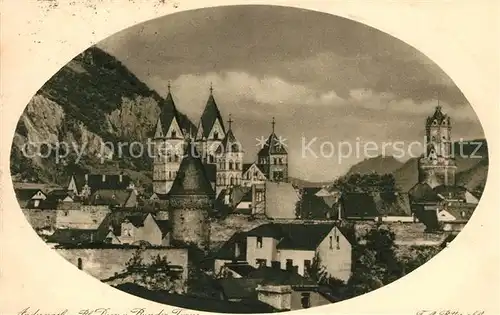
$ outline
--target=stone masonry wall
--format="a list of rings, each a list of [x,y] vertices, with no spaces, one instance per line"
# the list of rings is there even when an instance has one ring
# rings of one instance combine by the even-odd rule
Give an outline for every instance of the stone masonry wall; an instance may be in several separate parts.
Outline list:
[[[99,248],[95,249],[83,248],[56,248],[55,251],[71,263],[78,266],[78,259],[81,259],[82,265],[82,270],[91,275],[101,280],[109,278],[120,272],[124,271],[127,263],[137,250],[134,248]],[[144,262],[149,262],[158,255],[162,257],[166,256],[168,261],[172,264],[182,266],[184,270],[183,275],[183,279],[187,279],[188,271],[188,251],[185,249],[162,248],[160,249],[145,249],[142,255]]]

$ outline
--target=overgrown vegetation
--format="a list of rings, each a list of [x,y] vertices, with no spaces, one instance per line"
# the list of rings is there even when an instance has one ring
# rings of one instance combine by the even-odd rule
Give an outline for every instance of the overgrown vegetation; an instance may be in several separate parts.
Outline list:
[[[390,283],[400,278],[424,264],[439,252],[441,248],[435,247],[418,247],[416,246],[407,248],[402,255],[397,255],[398,248],[395,244],[395,233],[388,229],[383,227],[378,227],[369,231],[364,238],[364,244],[358,244],[353,247],[353,260],[351,277],[347,283],[332,277],[327,273],[321,263],[321,260],[316,256],[311,265],[306,271],[306,275],[311,279],[315,280],[318,284],[326,286],[330,288],[336,298],[343,300],[367,293]]]
[[[354,174],[342,176],[338,178],[333,182],[332,187],[339,190],[343,192],[382,192],[393,191],[396,189],[394,176],[391,174],[386,174],[380,175],[376,173],[372,173],[363,175],[356,173]]]

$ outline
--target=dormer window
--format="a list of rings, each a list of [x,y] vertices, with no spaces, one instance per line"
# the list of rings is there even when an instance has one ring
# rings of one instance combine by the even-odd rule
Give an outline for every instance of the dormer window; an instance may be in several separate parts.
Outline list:
[[[432,124],[433,125],[437,125],[437,121],[435,119]]]
[[[176,138],[177,136],[176,131],[174,130],[172,130],[171,134],[171,138]]]
[[[215,130],[213,137],[216,141],[217,140],[219,139],[219,133],[216,131]]]

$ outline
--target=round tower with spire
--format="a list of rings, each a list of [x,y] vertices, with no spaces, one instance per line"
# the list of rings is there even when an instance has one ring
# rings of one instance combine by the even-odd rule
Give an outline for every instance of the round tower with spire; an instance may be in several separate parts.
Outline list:
[[[206,175],[201,159],[198,157],[194,143],[188,138],[184,149],[185,153],[175,179],[169,193],[169,205],[170,203],[169,217],[172,229],[172,243],[179,245],[193,245],[202,250],[208,251],[210,243],[210,218],[213,208],[213,203],[215,196],[210,182]]]
[[[447,185],[451,186],[455,185],[455,176],[456,168],[455,161],[453,154],[451,135],[451,119],[447,114],[443,113],[440,105],[438,104],[433,115],[427,118],[425,126],[426,134],[425,138],[426,146],[425,153],[423,157],[419,159],[418,167],[419,173],[419,182],[425,182],[432,187],[443,185]]]

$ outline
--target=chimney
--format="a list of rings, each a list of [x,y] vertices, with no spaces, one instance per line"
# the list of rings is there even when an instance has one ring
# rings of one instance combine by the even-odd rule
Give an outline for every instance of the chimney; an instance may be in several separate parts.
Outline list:
[[[102,182],[105,182],[106,180],[106,175],[104,174],[102,174]]]

